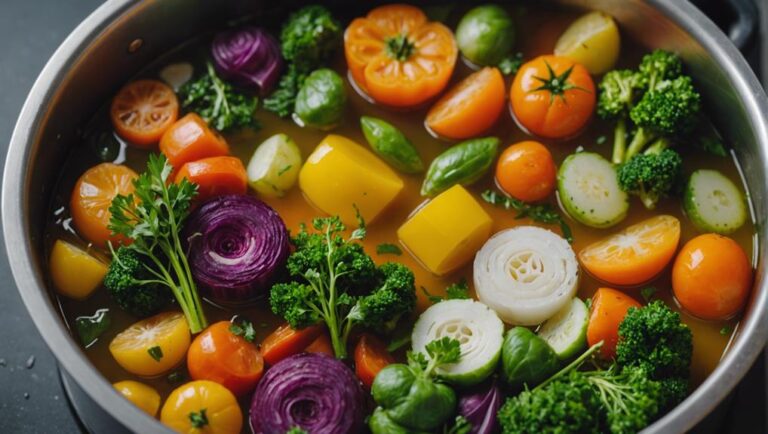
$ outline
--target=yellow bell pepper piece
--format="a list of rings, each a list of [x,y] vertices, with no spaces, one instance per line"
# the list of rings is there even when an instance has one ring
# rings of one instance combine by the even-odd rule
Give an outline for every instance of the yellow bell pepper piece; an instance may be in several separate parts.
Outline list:
[[[365,221],[372,222],[400,193],[404,187],[403,180],[388,166],[369,151],[353,141],[338,135],[328,135],[320,143],[306,161],[299,174],[299,186],[308,200],[315,206],[327,214],[338,215],[345,224],[352,225],[357,223],[355,205]]]
[[[456,185],[437,196],[420,208],[398,230],[398,237],[412,255],[426,268],[435,275],[443,275],[456,269],[468,262],[482,246],[492,233],[492,219],[466,189],[460,185]]]
[[[49,264],[52,280],[57,292],[67,297],[79,300],[85,299],[101,284],[108,269],[108,265],[85,251],[65,241],[57,240],[54,245],[52,250]]]

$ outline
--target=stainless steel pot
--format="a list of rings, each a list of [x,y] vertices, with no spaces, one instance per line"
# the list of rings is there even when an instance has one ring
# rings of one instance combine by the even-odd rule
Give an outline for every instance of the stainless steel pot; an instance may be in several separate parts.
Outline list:
[[[75,406],[97,416],[85,421],[94,432],[168,432],[165,428],[119,396],[87,359],[63,323],[54,298],[46,286],[42,228],[59,168],[78,126],[83,124],[123,83],[153,59],[192,36],[222,21],[259,13],[274,3],[261,1],[169,0],[139,2],[128,0],[109,0],[75,29],[54,54],[38,78],[25,103],[12,138],[3,179],[2,219],[9,259],[19,291],[38,329],[65,371],[65,383],[75,385]],[[768,204],[768,99],[754,74],[735,46],[709,19],[684,0],[562,0],[566,3],[607,11],[621,23],[622,30],[649,47],[663,47],[680,52],[701,88],[714,120],[734,147],[748,183],[758,230],[756,286],[743,319],[730,348],[713,374],[681,405],[646,430],[650,432],[685,432],[712,411],[741,379],[765,345],[768,334],[768,285],[765,274]],[[291,8],[293,1],[283,1],[278,7]]]

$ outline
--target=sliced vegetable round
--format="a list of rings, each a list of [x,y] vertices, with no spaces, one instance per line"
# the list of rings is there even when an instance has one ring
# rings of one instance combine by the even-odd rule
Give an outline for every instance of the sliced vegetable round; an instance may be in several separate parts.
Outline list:
[[[250,422],[254,433],[284,433],[296,427],[312,433],[343,434],[361,432],[363,427],[365,397],[363,391],[353,373],[343,362],[327,355],[307,353],[302,353],[285,359],[270,368],[257,387],[250,408]]]
[[[557,169],[550,151],[541,143],[534,141],[524,141],[509,146],[500,156],[496,166],[495,179],[498,186],[507,194],[517,199],[527,202],[533,202],[545,199],[553,192],[556,185],[556,177]]]
[[[259,145],[251,158],[247,168],[248,181],[251,187],[260,194],[269,197],[281,197],[295,185],[302,163],[300,150],[295,142],[285,134],[279,133],[270,137]]]
[[[587,340],[586,341],[587,328],[589,321],[589,312],[584,302],[577,298],[573,298],[571,302],[565,306],[556,314],[542,324],[537,333],[542,339],[549,344],[561,360],[566,360],[572,357],[585,348]]]
[[[442,192],[457,184],[469,185],[477,181],[489,168],[492,164],[498,149],[499,139],[492,137],[467,140],[448,149],[436,157],[432,162],[425,176],[420,192],[424,196],[432,196]]]
[[[721,173],[714,170],[697,170],[691,175],[685,191],[684,202],[684,207],[686,214],[694,225],[702,232],[713,232],[721,234],[728,234],[734,232],[746,222],[748,215],[744,196],[736,185]]]
[[[83,250],[65,241],[57,240],[52,248],[49,263],[51,278],[58,293],[77,300],[82,300],[90,296],[93,291],[100,286],[108,270],[107,264]]]
[[[559,368],[560,364],[555,352],[544,340],[525,327],[514,327],[508,331],[504,339],[502,353],[502,379],[514,390],[519,390],[525,387],[532,388],[555,372]]]
[[[190,344],[190,332],[184,315],[179,312],[165,312],[146,319],[133,324],[113,338],[109,345],[109,351],[121,367],[131,373],[145,377],[153,377],[168,371],[176,366],[184,359]]]
[[[537,325],[551,317],[570,302],[578,287],[579,275],[579,266],[570,244],[560,236],[548,230],[531,226],[520,226],[499,232],[489,239],[476,255],[473,268],[475,290],[480,301],[492,308],[505,322],[518,325]]]
[[[680,238],[681,229],[679,219],[666,215],[659,215],[630,226],[621,231],[589,245],[579,252],[579,260],[586,270],[595,277],[606,282],[617,285],[638,285],[648,281],[660,273],[673,258]]]
[[[262,28],[250,26],[218,33],[211,44],[211,53],[216,65],[217,72],[225,79],[243,86],[255,88],[263,95],[268,94],[279,78],[282,67],[282,58],[278,41]]]
[[[158,410],[160,407],[161,398],[158,392],[153,388],[137,381],[125,380],[113,384],[114,388],[129,401],[152,417],[156,417]]]
[[[299,125],[312,127],[324,130],[331,129],[339,123],[343,115],[347,99],[344,81],[334,70],[323,68],[314,71],[304,80],[303,84],[296,97],[294,109],[294,118]]]
[[[139,80],[130,83],[123,87],[113,99],[110,110],[112,124],[118,135],[130,143],[142,148],[146,148],[157,143],[165,131],[177,120],[179,109],[178,101],[174,92],[169,86],[157,80]]]
[[[286,358],[302,352],[311,344],[320,337],[324,330],[323,326],[319,325],[314,325],[306,327],[302,329],[294,329],[288,324],[284,324],[277,328],[264,339],[261,343],[260,349],[264,359],[269,365],[273,365]]]
[[[199,289],[215,300],[226,302],[240,302],[254,299],[264,294],[277,270],[284,263],[289,251],[288,233],[282,220],[272,208],[252,196],[240,195],[226,195],[206,201],[191,214],[185,226],[184,237],[189,243],[188,257],[193,274]]]
[[[171,392],[161,410],[161,422],[173,430],[180,433],[233,434],[237,434],[241,432],[243,420],[242,412],[235,396],[224,387],[214,382],[203,380],[199,380],[184,384]]]
[[[360,119],[361,128],[366,139],[370,146],[379,156],[396,169],[405,173],[421,173],[424,169],[424,165],[415,147],[405,136],[402,132],[393,125],[383,120],[376,118],[363,115]]]
[[[505,103],[505,86],[503,77],[498,68],[486,67],[468,76],[448,90],[432,107],[428,112],[425,123],[430,131],[442,137],[453,139],[467,139],[478,135],[484,132],[494,125],[503,111]]]
[[[474,64],[482,66],[496,66],[509,54],[515,44],[515,27],[511,17],[503,8],[493,4],[478,6],[470,10],[463,16],[456,29],[456,36],[457,44],[463,56]]]
[[[245,194],[247,190],[247,178],[246,171],[240,159],[236,157],[226,156],[221,156],[202,159],[184,164],[176,174],[175,182],[178,183],[185,178],[198,186],[196,198],[197,201],[203,201],[218,196],[232,194]]]
[[[566,212],[574,219],[588,226],[599,228],[604,228],[612,226],[620,222],[626,217],[629,207],[629,199],[627,194],[620,188],[615,170],[612,164],[599,155],[591,152],[580,152],[569,156],[563,161],[558,172],[558,188],[559,198]]]
[[[412,343],[414,352],[425,352],[427,343],[446,337],[457,339],[461,345],[461,357],[460,362],[437,368],[436,372],[444,381],[463,386],[478,384],[487,378],[496,368],[500,355],[504,329],[504,325],[494,311],[484,304],[470,299],[445,300],[435,304],[423,312],[415,324],[412,335]]]
[[[593,75],[600,75],[613,68],[619,56],[620,48],[620,37],[618,28],[613,18],[604,12],[596,11],[583,15],[572,23],[559,38],[554,49],[554,55],[563,56],[581,64]]]
[[[185,163],[211,157],[224,156],[229,154],[229,147],[224,138],[209,127],[205,120],[195,113],[188,113],[168,128],[160,140],[159,149],[167,158],[171,165],[175,168],[181,168]]]

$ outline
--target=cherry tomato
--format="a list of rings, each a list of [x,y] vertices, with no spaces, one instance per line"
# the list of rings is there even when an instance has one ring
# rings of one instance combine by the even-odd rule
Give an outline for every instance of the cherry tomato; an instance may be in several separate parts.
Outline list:
[[[111,121],[118,135],[132,144],[142,148],[146,148],[157,143],[163,134],[178,119],[179,106],[175,93],[168,85],[156,80],[139,80],[130,83],[123,87],[113,99],[110,110]]]
[[[458,49],[450,29],[438,22],[428,22],[426,16],[422,10],[414,6],[402,4],[392,4],[374,8],[364,17],[353,20],[345,31],[344,40],[346,60],[353,79],[360,88],[376,101],[391,106],[406,107],[420,104],[435,96],[443,90],[450,80],[458,53]]]
[[[102,247],[108,241],[119,242],[117,241],[127,242],[128,240],[120,236],[112,236],[108,226],[111,216],[109,209],[113,200],[118,194],[125,195],[133,193],[134,189],[133,182],[138,176],[134,171],[125,166],[108,163],[102,163],[87,170],[77,181],[71,195],[70,206],[74,225],[80,235],[89,241]]]
[[[224,138],[211,129],[201,117],[194,113],[189,113],[173,124],[162,136],[159,146],[160,151],[166,156],[173,167],[178,169],[186,163],[205,158],[228,155],[229,148]]]
[[[544,199],[552,193],[556,185],[556,168],[551,154],[545,146],[535,141],[523,141],[508,147],[499,158],[496,169],[496,182],[501,189],[511,196],[526,202],[534,202]]]
[[[185,178],[198,185],[198,193],[195,200],[203,201],[209,198],[229,194],[245,194],[247,190],[247,175],[246,170],[239,158],[228,156],[221,156],[202,159],[184,164],[177,173],[175,179],[177,183]]]
[[[618,333],[619,327],[630,307],[640,308],[641,304],[634,299],[623,293],[617,290],[609,288],[599,288],[592,298],[591,313],[588,325],[587,334],[587,340],[590,347],[603,340],[603,345],[600,349],[600,354],[607,359],[615,357],[616,347],[619,338]]]
[[[161,398],[158,392],[153,388],[140,382],[129,380],[113,383],[113,387],[128,400],[152,417],[156,417],[158,410],[160,407]]]
[[[515,77],[510,93],[510,98],[513,112],[518,123],[529,132],[545,138],[565,138],[575,135],[585,126],[594,111],[596,100],[596,95],[594,83],[587,70],[581,65],[563,57],[545,55],[523,64]]]
[[[379,339],[373,335],[369,334],[363,334],[360,338],[355,348],[354,355],[356,375],[366,387],[370,388],[375,378],[379,371],[388,365],[394,363],[394,360],[387,350],[386,345]]]
[[[733,240],[725,236],[714,234],[705,234],[697,237],[686,243],[680,251],[674,263],[672,273],[672,284],[675,297],[685,310],[698,317],[710,320],[726,319],[736,314],[745,304],[752,282],[752,269],[748,259],[742,248]]]
[[[243,415],[235,396],[226,388],[214,382],[202,380],[188,382],[171,392],[161,410],[160,421],[177,433],[192,434],[237,434],[241,432],[243,421]]]

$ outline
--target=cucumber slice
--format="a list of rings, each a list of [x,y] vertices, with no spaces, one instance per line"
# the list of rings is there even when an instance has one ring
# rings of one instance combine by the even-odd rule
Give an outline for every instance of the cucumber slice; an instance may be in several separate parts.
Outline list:
[[[291,138],[284,134],[275,134],[259,145],[251,158],[247,168],[248,181],[252,188],[262,195],[270,197],[280,197],[295,184],[301,167],[301,156],[299,148]]]
[[[461,357],[460,362],[439,367],[436,371],[440,378],[449,383],[461,386],[470,386],[480,383],[493,373],[499,361],[503,341],[504,325],[495,312],[483,303],[469,299],[456,299],[438,302],[423,312],[415,324],[412,334],[413,351],[425,353],[425,346],[431,341],[445,337],[455,338],[461,343]]]
[[[562,164],[558,172],[558,194],[565,211],[574,219],[588,226],[599,228],[606,228],[617,224],[626,217],[629,206],[628,195],[619,187],[616,171],[612,164],[598,154],[587,152],[580,152],[567,157]]]
[[[712,170],[697,170],[691,175],[685,191],[684,200],[684,208],[688,217],[701,232],[713,232],[721,234],[728,234],[734,232],[746,222],[748,215],[744,196],[734,183],[718,171]]]
[[[537,334],[550,345],[561,360],[567,360],[581,351],[587,344],[586,336],[589,319],[589,313],[585,303],[577,298],[573,298],[572,301],[551,318],[542,324]]]

